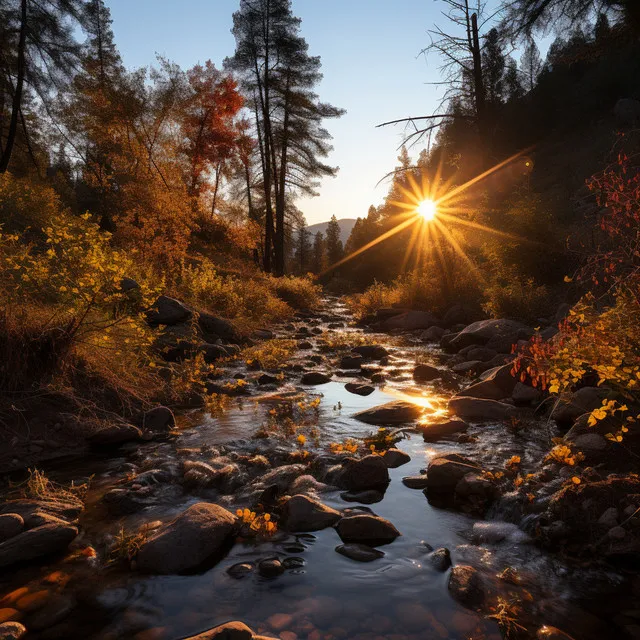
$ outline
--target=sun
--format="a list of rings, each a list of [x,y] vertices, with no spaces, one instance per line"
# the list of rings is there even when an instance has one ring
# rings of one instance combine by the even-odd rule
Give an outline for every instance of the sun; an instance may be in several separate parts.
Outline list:
[[[417,207],[417,211],[422,218],[426,221],[432,221],[436,217],[437,211],[437,206],[435,201],[431,199],[425,199],[419,203]]]

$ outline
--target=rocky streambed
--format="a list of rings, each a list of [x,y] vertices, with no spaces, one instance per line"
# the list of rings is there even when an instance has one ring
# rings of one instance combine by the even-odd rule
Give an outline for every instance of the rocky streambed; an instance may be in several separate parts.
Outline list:
[[[90,481],[86,493],[40,486],[41,495],[26,499],[9,494],[0,509],[0,638],[136,639],[223,638],[450,640],[514,638],[585,639],[640,637],[639,584],[637,579],[639,486],[633,477],[616,475],[610,464],[613,444],[587,427],[582,417],[601,401],[601,390],[586,387],[544,415],[538,390],[510,376],[510,346],[531,336],[531,329],[509,320],[472,322],[459,307],[442,319],[417,311],[383,310],[365,327],[355,327],[341,299],[331,298],[318,310],[255,336],[259,340],[296,339],[296,350],[269,371],[259,361],[225,360],[209,387],[216,400],[205,409],[153,410],[128,437],[122,426],[99,434],[92,456],[49,464],[46,475],[62,486]],[[174,313],[165,326],[179,327],[186,314]],[[563,449],[548,457],[556,437],[564,437]],[[227,347],[213,344],[218,357],[233,355]]]

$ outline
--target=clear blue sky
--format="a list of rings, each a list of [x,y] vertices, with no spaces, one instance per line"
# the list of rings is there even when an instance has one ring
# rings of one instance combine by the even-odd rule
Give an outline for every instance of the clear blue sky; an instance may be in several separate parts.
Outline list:
[[[436,0],[293,0],[293,13],[302,19],[301,32],[309,44],[311,55],[321,55],[324,78],[318,90],[321,99],[348,110],[341,119],[326,122],[335,146],[328,162],[341,168],[337,178],[323,180],[319,197],[302,199],[298,203],[310,224],[327,220],[334,214],[339,218],[365,216],[369,205],[381,203],[388,188],[386,184],[376,187],[376,183],[395,166],[403,131],[400,126],[376,129],[375,124],[401,117],[431,113],[439,101],[440,90],[428,83],[438,79],[438,61],[434,56],[426,60],[418,52],[430,42],[426,31],[436,22],[445,27],[447,21],[440,12],[446,5]],[[105,0],[112,13],[115,37],[126,66],[130,68],[153,64],[157,52],[186,68],[210,59],[219,67],[225,57],[233,54],[235,43],[230,31],[233,13],[240,3],[236,0]],[[420,152],[417,146],[411,155]]]

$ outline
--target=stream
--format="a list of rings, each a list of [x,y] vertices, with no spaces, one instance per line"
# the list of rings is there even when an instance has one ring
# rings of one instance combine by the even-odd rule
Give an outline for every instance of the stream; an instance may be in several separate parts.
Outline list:
[[[489,467],[502,468],[509,457],[520,456],[523,470],[532,469],[548,449],[548,428],[528,428],[539,421],[532,415],[524,415],[522,428],[514,430],[501,423],[472,424],[465,438],[426,443],[419,433],[408,433],[396,446],[412,458],[406,465],[389,470],[391,481],[381,502],[359,506],[391,521],[402,535],[382,548],[385,557],[364,564],[335,553],[340,540],[333,527],[309,534],[276,534],[271,540],[238,540],[214,566],[190,575],[147,576],[118,563],[106,568],[95,558],[51,561],[47,566],[31,565],[0,573],[0,596],[27,585],[30,590],[50,588],[52,575],[65,575],[63,590],[73,597],[72,613],[29,632],[27,639],[179,640],[231,620],[241,620],[258,633],[287,640],[419,640],[497,640],[503,637],[536,638],[536,631],[544,624],[556,626],[577,640],[595,640],[608,637],[603,593],[614,597],[624,579],[612,570],[572,565],[538,548],[528,534],[509,523],[517,522],[505,497],[492,508],[489,518],[497,523],[488,535],[476,526],[477,518],[430,504],[422,491],[405,487],[402,477],[420,475],[435,454],[456,451]],[[261,387],[251,382],[257,374],[239,362],[230,364],[225,377],[246,376],[252,394],[230,399],[228,407],[211,415],[192,409],[180,418],[177,438],[123,446],[114,454],[48,464],[46,472],[59,483],[82,482],[91,477],[86,509],[80,518],[81,535],[74,545],[104,549],[121,528],[133,532],[148,521],[167,521],[195,502],[213,500],[233,512],[250,505],[240,486],[229,492],[183,486],[178,482],[163,482],[143,508],[113,514],[103,497],[126,478],[152,468],[176,475],[184,459],[196,452],[256,455],[275,446],[290,451],[298,446],[293,437],[253,438],[279,399],[299,395],[306,403],[319,398],[319,405],[310,412],[305,447],[312,452],[328,451],[329,444],[366,436],[376,429],[353,418],[354,413],[409,395],[436,413],[446,405],[446,394],[428,384],[416,385],[411,375],[417,360],[439,364],[442,355],[438,347],[423,344],[415,335],[369,334],[367,340],[387,347],[391,355],[378,371],[386,378],[366,397],[347,392],[345,382],[368,381],[356,372],[336,371],[336,354],[321,347],[326,337],[344,333],[357,341],[363,330],[353,327],[349,311],[339,298],[326,298],[322,309],[312,318],[298,317],[273,331],[277,337],[286,337],[306,326],[311,349],[298,350],[281,384]],[[471,565],[490,578],[503,601],[515,607],[519,628],[464,608],[451,597],[447,587],[449,571],[438,571],[426,560],[430,549],[449,548],[453,564]],[[265,579],[256,571],[235,577],[226,572],[231,566],[278,556],[288,569],[280,576]],[[311,495],[337,510],[359,507],[342,499],[338,489]],[[301,372],[312,368],[332,374],[331,382],[315,386],[300,385]],[[515,570],[518,579],[506,579],[505,570]]]

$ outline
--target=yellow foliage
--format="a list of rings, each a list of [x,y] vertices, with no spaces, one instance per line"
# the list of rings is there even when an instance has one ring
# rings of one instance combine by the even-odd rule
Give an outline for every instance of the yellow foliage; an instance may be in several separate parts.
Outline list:
[[[296,350],[296,344],[295,340],[280,339],[268,340],[254,346],[246,348],[242,353],[242,357],[248,366],[253,366],[265,369],[275,369],[287,363]]]
[[[265,537],[269,537],[275,534],[277,530],[277,525],[272,520],[271,514],[267,513],[258,514],[246,508],[244,509],[237,509],[236,514],[244,525],[248,525],[247,530],[248,533]]]

